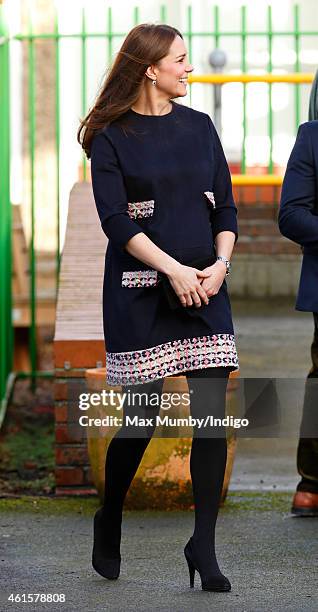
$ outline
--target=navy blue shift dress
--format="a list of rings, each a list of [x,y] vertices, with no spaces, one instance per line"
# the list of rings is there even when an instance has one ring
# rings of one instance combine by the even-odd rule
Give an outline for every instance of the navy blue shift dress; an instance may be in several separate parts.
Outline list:
[[[211,297],[209,303],[193,310],[185,307],[175,311],[170,309],[160,284],[158,272],[131,255],[124,249],[128,240],[142,231],[161,249],[183,264],[193,259],[215,254],[214,239],[218,232],[226,230],[234,232],[237,240],[237,210],[233,200],[230,174],[219,138],[209,115],[172,101],[172,109],[168,114],[156,116],[140,114],[130,109],[95,135],[92,142],[91,155],[91,172],[94,197],[102,228],[109,240],[106,251],[103,290],[103,318],[106,353],[106,383],[110,385],[138,384],[196,369],[225,366],[237,371],[238,363],[229,297],[225,279],[217,295]]]

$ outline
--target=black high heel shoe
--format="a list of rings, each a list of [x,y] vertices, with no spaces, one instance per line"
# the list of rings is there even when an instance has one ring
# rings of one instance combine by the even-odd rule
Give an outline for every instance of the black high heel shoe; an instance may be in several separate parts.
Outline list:
[[[229,581],[226,577],[221,574],[220,576],[208,576],[208,570],[205,570],[201,567],[200,569],[200,562],[198,554],[195,547],[195,543],[193,541],[191,537],[184,549],[184,552],[188,566],[189,570],[190,582],[190,587],[193,588],[194,586],[194,582],[195,570],[197,570],[201,578],[201,582],[202,590],[208,591],[227,592],[231,590],[231,585]],[[207,578],[203,578],[203,574],[207,576]]]
[[[92,556],[92,565],[96,572],[108,579],[112,580],[117,579],[120,573],[121,555],[113,558],[106,558],[103,549],[103,545],[104,535],[102,519],[102,509],[100,509],[95,513],[94,520],[94,542]]]

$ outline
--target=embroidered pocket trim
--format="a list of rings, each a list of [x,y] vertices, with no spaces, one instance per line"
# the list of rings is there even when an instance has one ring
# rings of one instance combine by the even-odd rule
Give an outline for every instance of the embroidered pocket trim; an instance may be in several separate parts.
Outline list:
[[[139,287],[151,287],[156,286],[158,279],[158,274],[157,270],[138,270],[136,271],[124,271],[122,274],[122,286],[130,288]]]
[[[153,215],[154,211],[154,205],[155,201],[153,199],[145,201],[137,202],[128,202],[128,213],[131,219],[135,219],[149,217]]]
[[[216,208],[215,200],[214,195],[214,193],[210,191],[205,191],[204,193],[208,199],[214,209]]]

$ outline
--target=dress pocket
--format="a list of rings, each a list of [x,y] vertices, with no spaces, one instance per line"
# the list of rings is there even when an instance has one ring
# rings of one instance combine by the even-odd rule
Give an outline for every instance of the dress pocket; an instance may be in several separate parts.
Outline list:
[[[121,283],[122,287],[130,288],[147,287],[153,287],[157,285],[158,281],[158,274],[157,270],[137,270],[135,271],[124,271],[122,274],[122,281]]]
[[[128,202],[128,213],[131,219],[137,219],[149,217],[154,214],[154,207],[155,201],[153,199],[139,202]]]
[[[204,194],[208,200],[211,205],[212,205],[213,209],[217,208],[216,207],[214,195],[215,194],[211,191],[205,191]]]

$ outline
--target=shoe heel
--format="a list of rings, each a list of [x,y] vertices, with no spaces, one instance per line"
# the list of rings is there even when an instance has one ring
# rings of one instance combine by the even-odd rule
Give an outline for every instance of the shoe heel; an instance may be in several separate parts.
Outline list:
[[[193,588],[194,586],[195,567],[193,565],[191,561],[187,556],[185,552],[185,554],[186,560],[188,565],[190,582],[190,588]]]

